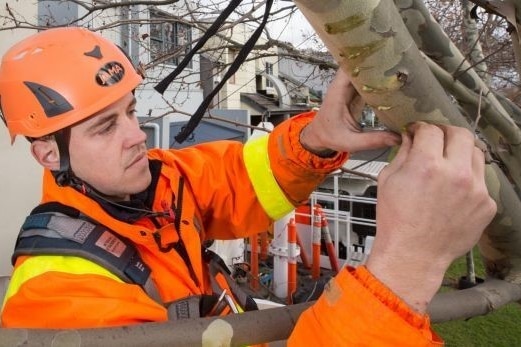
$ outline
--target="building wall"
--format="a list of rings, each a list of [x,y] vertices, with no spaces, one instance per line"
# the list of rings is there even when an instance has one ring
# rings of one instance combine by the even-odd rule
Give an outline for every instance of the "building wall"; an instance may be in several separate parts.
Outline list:
[[[38,202],[40,195],[41,170],[31,156],[28,143],[24,138],[18,138],[13,147],[6,127],[0,122],[0,157],[2,161],[0,172],[0,215],[2,239],[0,243],[0,275],[8,275],[11,269],[10,259],[18,231],[25,217]],[[29,35],[33,32],[29,30],[6,30],[0,32],[0,56],[11,46],[24,37]],[[36,18],[37,8],[32,2],[17,1],[8,3],[14,13],[24,13],[27,18]],[[8,15],[5,6],[0,6],[0,17]]]
[[[284,57],[284,52],[282,49],[280,53],[282,56],[278,64],[280,72],[290,77],[303,83],[308,87],[318,92],[325,93],[336,72],[332,70],[322,70],[316,65],[286,57]],[[324,53],[316,52],[316,55],[322,56],[325,60],[332,59]],[[311,53],[303,51],[305,52],[302,53],[309,54]]]
[[[240,93],[253,93],[257,92],[256,76],[264,71],[264,67],[266,62],[273,64],[273,74],[277,76],[278,70],[277,63],[278,59],[275,55],[276,51],[273,48],[263,53],[269,53],[274,55],[269,57],[260,57],[254,60],[253,52],[235,74],[233,78],[229,80],[219,93],[219,97],[214,104],[216,108],[231,109],[245,109],[249,107],[240,102]],[[218,71],[215,68],[213,79],[220,80],[228,67],[233,61],[239,50],[227,48],[232,43],[222,38],[215,37],[208,42],[205,48],[225,47],[207,53],[208,58],[214,62],[217,62],[225,66],[224,71]],[[239,23],[229,30],[221,32],[221,35],[228,37],[233,41],[240,44],[244,44],[253,34],[254,28],[243,23]],[[263,44],[266,40],[261,37],[257,44]]]

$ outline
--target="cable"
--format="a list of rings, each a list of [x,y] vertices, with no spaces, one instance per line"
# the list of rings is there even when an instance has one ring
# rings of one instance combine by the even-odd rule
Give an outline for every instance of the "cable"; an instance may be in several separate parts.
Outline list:
[[[111,200],[107,198],[87,183],[77,177],[73,175],[70,179],[69,185],[72,187],[85,194],[89,194],[94,197],[116,207],[130,211],[139,212],[144,214],[149,217],[161,217],[169,215],[167,212],[154,212],[150,210],[124,205]]]
[[[226,72],[219,84],[208,94],[184,128],[174,137],[177,142],[180,143],[184,142],[195,129],[203,117],[206,110],[212,101],[215,95],[220,91],[227,81],[240,67],[250,53],[261,34],[267,22],[273,2],[273,0],[266,0],[265,11],[263,19],[259,26],[240,50],[235,61],[234,61]]]
[[[390,148],[388,147],[376,156],[354,167],[349,170],[351,170],[353,171],[374,161],[375,161],[381,157],[388,152],[389,152]]]
[[[226,8],[222,12],[208,29],[203,36],[199,39],[197,43],[183,59],[178,65],[173,72],[168,75],[153,88],[161,94],[163,94],[167,88],[173,81],[184,69],[189,63],[193,57],[202,46],[216,33],[218,29],[241,2],[241,0],[232,0]]]

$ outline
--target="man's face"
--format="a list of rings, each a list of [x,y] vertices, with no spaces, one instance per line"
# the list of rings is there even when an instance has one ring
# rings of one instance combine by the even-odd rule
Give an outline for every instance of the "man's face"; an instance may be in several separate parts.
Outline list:
[[[102,193],[116,200],[128,200],[130,194],[138,193],[146,189],[151,181],[151,175],[149,169],[145,143],[146,135],[139,127],[135,112],[136,100],[131,92],[86,120],[72,127],[69,147],[71,166],[74,174]]]

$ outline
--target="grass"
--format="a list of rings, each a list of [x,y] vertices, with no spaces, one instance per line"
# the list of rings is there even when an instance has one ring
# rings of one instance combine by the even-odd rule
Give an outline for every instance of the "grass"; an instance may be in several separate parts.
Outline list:
[[[516,303],[511,303],[485,316],[480,316],[464,321],[456,321],[434,324],[433,328],[444,340],[447,347],[508,347],[521,346],[521,306]],[[454,262],[445,275],[446,282],[455,283],[459,277],[466,274],[466,267],[465,256]],[[474,253],[476,272],[477,276],[484,277],[484,269],[476,249]],[[441,290],[447,290],[445,287]]]

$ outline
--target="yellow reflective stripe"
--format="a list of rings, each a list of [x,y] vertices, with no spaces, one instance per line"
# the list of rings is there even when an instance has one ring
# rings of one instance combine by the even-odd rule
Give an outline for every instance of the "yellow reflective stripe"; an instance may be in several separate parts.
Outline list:
[[[80,257],[68,256],[56,256],[34,256],[27,259],[19,266],[15,270],[12,275],[2,306],[2,310],[8,299],[17,293],[20,288],[26,281],[48,272],[54,271],[72,274],[90,274],[99,275],[111,278],[119,282],[123,281],[103,267],[93,262]]]
[[[262,206],[267,214],[274,220],[278,220],[293,210],[294,207],[285,195],[276,180],[271,169],[268,153],[268,135],[249,140],[245,145],[243,151],[245,164],[250,180],[252,183],[256,194]]]

